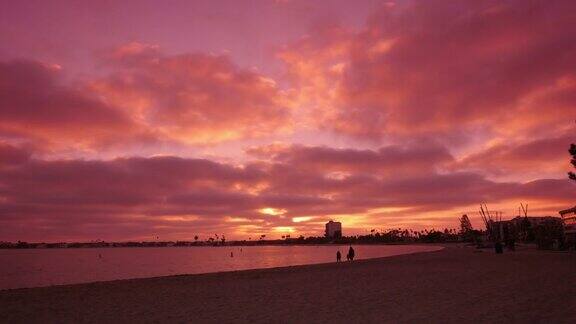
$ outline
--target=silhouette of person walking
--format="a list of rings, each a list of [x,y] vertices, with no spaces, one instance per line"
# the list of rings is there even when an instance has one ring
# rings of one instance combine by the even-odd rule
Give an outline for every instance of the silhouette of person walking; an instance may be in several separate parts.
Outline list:
[[[349,261],[353,261],[355,256],[355,252],[353,248],[351,247],[353,246],[350,246],[347,256],[347,260]]]
[[[336,254],[336,256],[337,262],[341,262],[341,252],[338,250]]]
[[[503,254],[503,247],[501,242],[499,241],[497,241],[494,246],[495,248],[496,255],[497,254]]]

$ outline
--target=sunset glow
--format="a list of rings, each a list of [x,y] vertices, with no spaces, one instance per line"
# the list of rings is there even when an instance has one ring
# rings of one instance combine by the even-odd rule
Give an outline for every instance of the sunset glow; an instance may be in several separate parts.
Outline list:
[[[400,228],[457,228],[459,216],[467,212],[476,228],[482,226],[477,212],[480,202],[513,218],[520,203],[529,203],[531,216],[558,216],[558,211],[576,205],[576,184],[565,176],[571,169],[567,147],[576,141],[576,30],[574,26],[576,1],[297,1],[150,1],[85,2],[59,1],[10,1],[0,11],[0,241],[26,240],[39,242],[109,240],[192,240],[197,234],[203,241],[217,233],[233,240],[323,235],[325,221],[341,221],[344,235],[362,234],[373,229]]]

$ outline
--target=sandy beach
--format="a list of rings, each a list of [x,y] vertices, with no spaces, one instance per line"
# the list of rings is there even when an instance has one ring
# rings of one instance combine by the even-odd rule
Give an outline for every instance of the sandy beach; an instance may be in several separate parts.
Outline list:
[[[162,277],[51,287],[0,291],[0,323],[35,322],[60,323],[97,322],[351,322],[459,322],[576,323],[576,254],[540,251],[530,248],[521,248],[515,252],[497,255],[488,250],[480,252],[470,247],[448,245],[445,250],[339,264],[328,264],[198,275]]]

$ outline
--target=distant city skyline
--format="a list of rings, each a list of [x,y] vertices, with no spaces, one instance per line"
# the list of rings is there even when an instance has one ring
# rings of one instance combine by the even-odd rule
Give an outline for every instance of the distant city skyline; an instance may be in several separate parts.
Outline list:
[[[484,226],[476,212],[480,202],[512,219],[520,203],[529,204],[533,216],[558,216],[558,212],[575,206],[576,183],[568,181],[570,143],[576,142],[576,31],[574,27],[575,1],[303,1],[102,1],[94,2],[58,1],[8,1],[0,12],[0,241],[60,242],[102,240],[190,240],[224,234],[230,240],[291,235],[322,236],[330,218],[341,222],[346,235],[362,234],[373,228],[457,228],[459,216],[467,213],[476,229]]]

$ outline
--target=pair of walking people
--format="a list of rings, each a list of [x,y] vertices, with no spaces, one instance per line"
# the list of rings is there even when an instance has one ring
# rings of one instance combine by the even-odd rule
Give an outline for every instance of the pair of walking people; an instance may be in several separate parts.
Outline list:
[[[349,250],[347,256],[347,260],[352,262],[355,256],[355,252],[351,245],[349,248]],[[337,260],[337,262],[341,262],[341,253],[338,249],[336,256]]]

